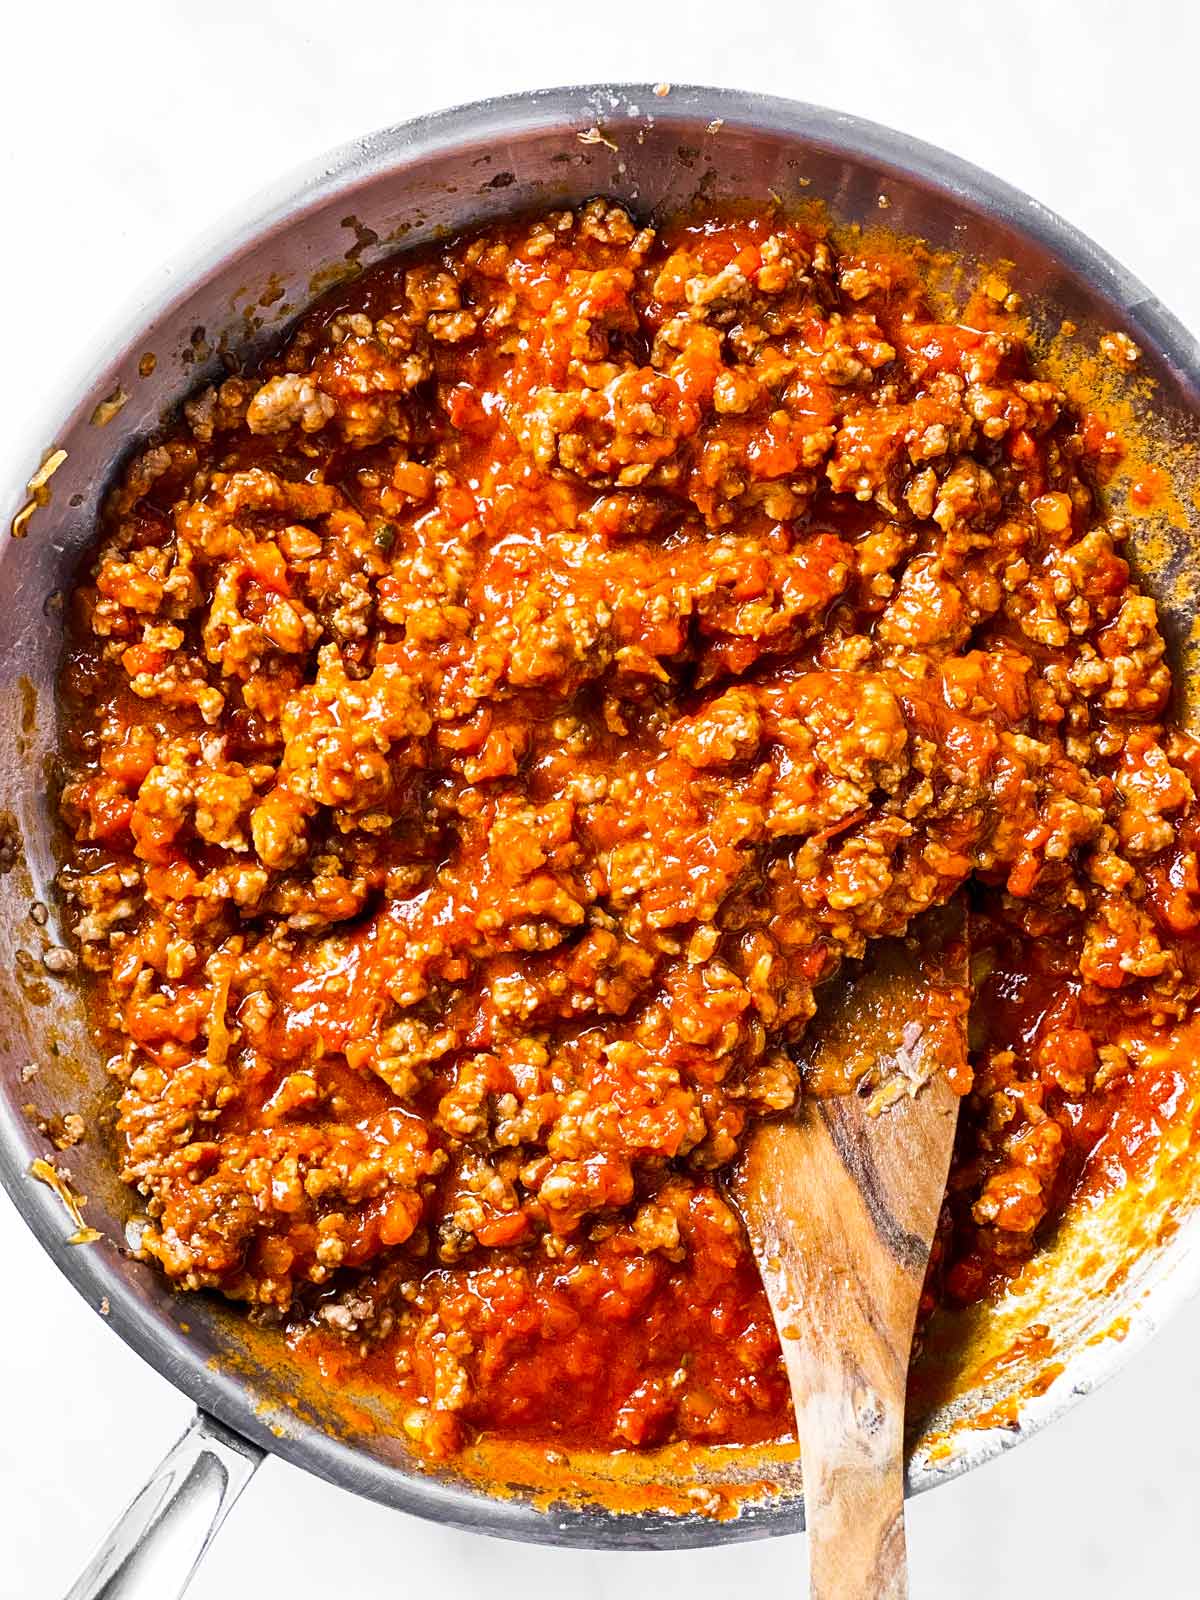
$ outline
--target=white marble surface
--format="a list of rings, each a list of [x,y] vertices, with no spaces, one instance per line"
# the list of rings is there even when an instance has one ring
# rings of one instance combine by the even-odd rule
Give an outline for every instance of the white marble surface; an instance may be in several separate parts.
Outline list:
[[[0,436],[9,448],[64,361],[74,366],[96,320],[230,205],[296,163],[375,126],[488,93],[602,78],[724,83],[794,96],[870,116],[955,150],[1032,192],[1110,247],[1193,327],[1200,326],[1200,216],[1194,203],[1200,11],[1177,0],[1010,0],[1005,6],[926,0],[919,7],[874,0],[821,8],[798,0],[615,1],[585,8],[550,0],[458,0],[454,5],[156,0],[111,6],[65,3],[9,8],[1,28],[0,187],[6,221],[0,271],[6,347],[0,394]],[[980,1473],[916,1502],[909,1517],[915,1595],[924,1600],[1150,1595],[1172,1599],[1200,1594],[1198,1304],[1192,1305],[1125,1374],[1046,1434]],[[5,1200],[0,1200],[5,1315],[0,1316],[0,1598],[21,1600],[60,1595],[113,1514],[185,1423],[188,1404],[126,1349],[56,1275]],[[488,1592],[603,1600],[648,1592],[711,1598],[764,1590],[803,1594],[803,1540],[678,1555],[594,1555],[502,1545],[401,1518],[270,1461],[228,1523],[191,1592],[198,1600],[265,1595],[378,1597],[436,1589],[440,1600]]]

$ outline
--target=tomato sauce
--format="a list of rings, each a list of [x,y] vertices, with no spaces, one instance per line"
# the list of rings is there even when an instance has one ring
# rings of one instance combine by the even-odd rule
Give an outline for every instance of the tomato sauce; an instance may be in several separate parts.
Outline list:
[[[1079,1195],[1128,1180],[1152,1154],[1192,1071],[1172,1044],[1196,997],[1197,748],[1170,720],[1170,674],[1153,601],[1135,587],[1099,487],[1114,440],[1034,369],[1014,317],[980,302],[961,323],[934,319],[915,254],[848,245],[775,209],[646,227],[599,200],[579,210],[521,219],[382,264],[313,307],[263,365],[197,391],[117,478],[72,603],[62,810],[72,839],[61,880],[120,1097],[119,1158],[147,1213],[141,1248],[181,1289],[221,1291],[275,1324],[327,1382],[372,1382],[396,1399],[415,1450],[445,1458],[475,1434],[611,1450],[786,1438],[792,1422],[776,1337],[742,1227],[722,1184],[747,1124],[834,1086],[805,1079],[801,1046],[829,977],[955,894],[968,896],[973,957],[970,1062],[957,1147],[924,1309],[1002,1290]]]

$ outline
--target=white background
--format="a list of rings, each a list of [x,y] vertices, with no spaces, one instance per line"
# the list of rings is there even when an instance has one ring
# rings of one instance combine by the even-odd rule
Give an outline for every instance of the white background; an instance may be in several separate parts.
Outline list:
[[[1196,182],[1200,10],[1185,0],[1015,0],[976,6],[970,0],[805,4],[803,0],[575,0],[391,0],[387,4],[242,1],[21,4],[0,25],[0,227],[4,354],[0,430],[3,449],[88,348],[91,328],[211,222],[280,173],[347,138],[447,104],[541,85],[610,79],[723,83],[809,100],[871,117],[956,151],[1039,197],[1113,251],[1194,328],[1200,328],[1200,226]],[[1161,1600],[1200,1594],[1199,1304],[1192,1305],[1128,1371],[1051,1430],[993,1465],[914,1503],[909,1516],[914,1594],[920,1600],[1152,1595]],[[188,1404],[125,1348],[61,1280],[0,1196],[0,1596],[7,1600],[60,1596],[113,1515],[186,1422]],[[436,1594],[442,1600],[483,1593],[596,1600],[641,1596],[803,1595],[806,1578],[802,1539],[676,1555],[599,1555],[509,1546],[423,1524],[342,1494],[278,1462],[268,1462],[223,1531],[191,1592],[197,1600]]]

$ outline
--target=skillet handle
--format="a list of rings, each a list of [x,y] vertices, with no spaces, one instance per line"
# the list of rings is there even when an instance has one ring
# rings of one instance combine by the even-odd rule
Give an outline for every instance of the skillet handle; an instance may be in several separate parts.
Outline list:
[[[262,1461],[264,1451],[201,1411],[107,1535],[88,1566],[64,1600],[179,1600],[227,1513]]]

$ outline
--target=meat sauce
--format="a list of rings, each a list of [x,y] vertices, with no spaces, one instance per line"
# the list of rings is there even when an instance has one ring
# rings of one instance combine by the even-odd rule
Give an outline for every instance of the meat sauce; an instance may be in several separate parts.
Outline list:
[[[601,203],[519,220],[380,265],[312,309],[264,364],[201,390],[123,469],[72,601],[62,810],[72,843],[60,877],[120,1099],[120,1161],[147,1214],[141,1249],[181,1287],[243,1300],[329,1380],[371,1381],[396,1396],[414,1449],[444,1458],[477,1433],[603,1449],[787,1437],[791,1414],[774,1329],[723,1174],[750,1119],[784,1113],[809,1091],[796,1052],[828,976],[956,893],[970,896],[974,1000],[961,1129],[924,1307],[997,1293],[1084,1187],[1123,1182],[1153,1148],[1190,1070],[1168,1043],[1196,996],[1198,747],[1169,721],[1171,683],[1153,601],[1134,587],[1097,484],[1114,442],[1033,369],[1016,321],[995,306],[957,324],[934,319],[913,252],[837,247],[825,229],[770,210],[641,228],[619,207]]]

